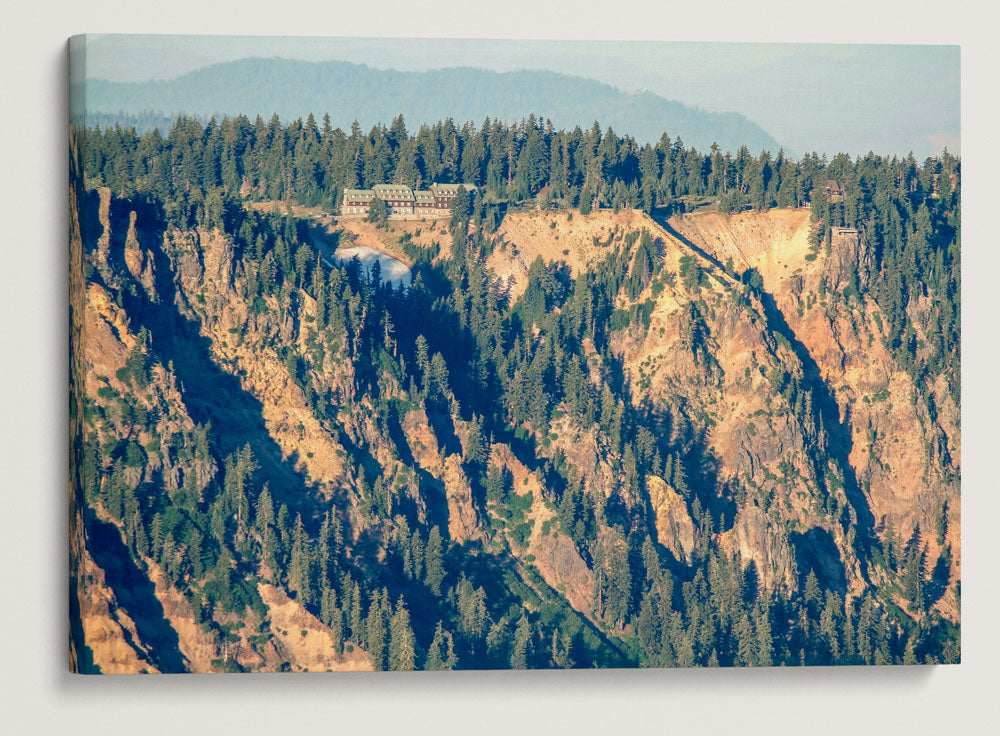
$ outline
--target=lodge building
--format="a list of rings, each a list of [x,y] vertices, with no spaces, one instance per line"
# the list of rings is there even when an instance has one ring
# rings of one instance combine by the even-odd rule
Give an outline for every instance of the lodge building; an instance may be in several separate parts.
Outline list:
[[[826,181],[824,185],[824,189],[831,203],[836,203],[844,201],[844,191],[839,182],[831,179]]]
[[[426,190],[414,190],[407,185],[397,184],[379,184],[370,189],[348,189],[344,192],[340,215],[348,217],[362,217],[368,214],[372,201],[377,198],[385,202],[388,217],[443,217],[449,214],[452,201],[461,186],[470,194],[478,190],[475,185],[468,183],[443,184],[435,182]]]

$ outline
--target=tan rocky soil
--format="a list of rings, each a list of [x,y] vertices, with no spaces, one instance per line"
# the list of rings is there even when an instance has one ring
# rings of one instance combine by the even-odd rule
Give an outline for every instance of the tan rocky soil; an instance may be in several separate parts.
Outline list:
[[[152,663],[152,655],[147,645],[141,640],[135,622],[127,612],[119,606],[115,595],[105,581],[104,571],[96,564],[88,551],[82,550],[78,558],[79,570],[79,585],[77,589],[84,642],[92,663],[103,674],[116,674],[155,673],[160,672]]]
[[[611,251],[611,247],[595,245],[594,237],[603,243],[616,232],[619,238],[652,222],[645,215],[632,209],[618,212],[599,211],[586,215],[564,212],[524,212],[508,213],[496,234],[497,246],[486,263],[496,277],[511,284],[511,302],[515,300],[526,289],[528,268],[537,256],[549,263],[564,260],[576,276],[605,258]]]
[[[284,363],[268,344],[271,324],[250,314],[233,281],[232,245],[214,233],[200,237],[200,243],[179,244],[180,284],[189,303],[198,304],[198,295],[205,295],[206,308],[200,322],[202,334],[210,340],[216,361],[238,376],[243,389],[260,401],[262,414],[270,435],[280,447],[283,459],[294,458],[298,469],[305,472],[309,480],[327,489],[343,478],[343,450],[337,441],[319,422],[306,404],[303,392],[290,376]],[[307,323],[298,335],[293,335],[288,319],[279,323],[279,330],[302,347],[308,339],[310,328]],[[282,314],[281,306],[272,298],[268,302],[269,316]],[[314,313],[315,304],[306,296],[305,314]],[[196,265],[199,257],[203,267]]]
[[[581,556],[572,540],[562,531],[555,510],[544,500],[538,480],[517,458],[506,444],[496,442],[491,449],[491,463],[507,469],[511,475],[513,491],[520,495],[531,492],[532,504],[526,518],[531,529],[526,545],[522,548],[508,539],[511,553],[523,562],[533,565],[548,585],[562,594],[571,607],[586,617],[593,620],[592,601],[593,573]]]
[[[674,218],[671,222],[679,232],[723,262],[730,257],[740,266],[757,268],[788,325],[813,359],[837,400],[842,420],[850,427],[850,463],[862,485],[876,523],[880,528],[889,518],[905,540],[918,525],[926,532],[933,530],[933,518],[944,499],[950,507],[948,540],[954,554],[953,581],[960,578],[960,501],[957,484],[942,476],[944,452],[960,467],[959,408],[953,402],[942,379],[933,389],[938,414],[935,421],[924,401],[919,399],[909,376],[898,369],[882,342],[878,308],[869,298],[849,311],[820,296],[822,281],[828,289],[844,288],[862,260],[868,258],[854,233],[836,234],[828,250],[822,245],[810,259],[808,211],[800,209],[741,214],[737,216],[709,215]],[[932,562],[939,550],[931,532],[926,536]],[[950,592],[942,604],[943,609],[955,609]]]
[[[268,610],[271,631],[274,636],[274,642],[284,660],[290,662],[294,671],[370,671],[375,668],[366,653],[356,645],[351,644],[352,652],[336,653],[331,631],[281,589],[272,585],[262,583],[257,587]]]
[[[163,606],[163,615],[178,636],[178,647],[190,671],[204,673],[218,671],[211,661],[219,657],[219,643],[214,635],[205,631],[196,620],[190,603],[175,587],[168,582],[160,567],[151,559],[145,558],[150,580],[154,583],[156,596]]]
[[[647,476],[646,486],[650,496],[650,501],[655,517],[655,526],[657,533],[657,541],[672,552],[678,560],[690,562],[695,546],[695,529],[684,500],[677,491],[658,476]]]
[[[455,541],[460,542],[483,539],[477,514],[473,502],[470,484],[462,467],[461,458],[456,454],[451,454],[445,459],[443,477],[447,499],[448,515],[448,529],[450,537]]]

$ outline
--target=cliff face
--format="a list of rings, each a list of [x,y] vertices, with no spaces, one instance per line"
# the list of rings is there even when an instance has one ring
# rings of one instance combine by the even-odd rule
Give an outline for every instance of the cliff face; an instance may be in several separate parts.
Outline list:
[[[845,469],[827,459],[832,455],[830,429],[818,407],[822,397],[808,379],[808,368],[759,296],[746,292],[731,271],[672,227],[669,231],[650,221],[646,225],[657,234],[664,250],[664,270],[635,301],[652,303],[648,326],[637,324],[618,333],[613,344],[622,361],[636,406],[650,406],[670,427],[693,426],[699,434],[705,472],[722,491],[714,506],[719,544],[753,563],[765,586],[797,586],[799,574],[826,572],[831,586],[860,590],[862,576],[847,529],[830,519],[853,511],[845,490]],[[817,537],[821,544],[802,543],[797,551],[790,542],[793,535]]]
[[[655,526],[658,542],[671,551],[678,560],[690,562],[695,548],[695,537],[696,531],[683,497],[660,477],[648,475],[647,484],[650,504],[655,515]]]
[[[588,217],[535,213],[507,217],[490,264],[507,277],[513,296],[523,292],[528,263],[537,256],[548,262],[566,261],[574,275],[596,266],[601,242],[610,239],[620,249],[629,232],[646,229],[656,237],[664,269],[635,299],[619,301],[621,309],[646,304],[649,325],[635,324],[615,334],[611,347],[622,362],[634,406],[659,414],[666,428],[692,428],[700,433],[706,479],[717,486],[715,543],[755,565],[760,582],[769,587],[800,588],[809,572],[850,595],[860,595],[886,579],[871,563],[872,550],[888,532],[904,544],[923,529],[929,566],[949,547],[953,559],[946,589],[935,605],[940,612],[957,621],[954,581],[960,580],[959,411],[942,376],[935,380],[929,396],[923,395],[883,344],[882,315],[870,296],[848,302],[843,293],[853,284],[865,291],[858,275],[866,273],[872,257],[855,231],[835,231],[829,247],[810,248],[808,210],[773,210],[765,213],[689,215],[658,222],[639,212],[597,213]],[[647,498],[628,502],[647,506],[661,543],[679,560],[688,559],[698,537],[687,500],[659,477],[645,478]],[[612,452],[589,441],[585,430],[558,423],[555,443],[591,491],[604,495],[621,490]],[[931,537],[945,507],[946,535],[943,546]],[[593,355],[590,376],[597,386],[608,374]],[[750,290],[739,279],[750,268],[763,280]]]
[[[675,217],[670,224],[680,236],[722,264],[731,259],[738,269],[753,268],[762,276],[766,317],[776,322],[815,388],[813,401],[825,402],[826,435],[848,479],[850,502],[857,518],[858,535],[883,535],[889,526],[906,541],[918,530],[933,530],[942,505],[946,505],[946,539],[954,557],[950,582],[960,579],[960,413],[942,375],[932,382],[929,392],[920,391],[883,344],[885,320],[875,302],[866,295],[848,302],[842,294],[871,257],[856,232],[835,230],[829,245],[809,250],[809,214],[806,210],[751,213],[728,218],[718,215]],[[939,607],[957,620],[956,600],[950,592],[939,601]],[[929,559],[936,559],[943,547],[928,533]],[[911,309],[920,325],[920,305]],[[860,283],[862,294],[868,284]]]
[[[140,460],[123,465],[121,483],[138,495],[151,487],[176,499],[190,493],[196,503],[220,472],[219,463],[197,439],[209,425],[221,426],[225,451],[247,445],[275,483],[274,494],[293,509],[302,509],[309,498],[323,499],[353,486],[343,467],[344,451],[336,436],[307,408],[302,391],[273,347],[286,343],[305,351],[311,333],[294,329],[284,310],[274,303],[254,315],[245,300],[246,276],[235,271],[232,242],[215,231],[163,232],[101,190],[91,197],[88,213],[96,224],[84,246],[95,273],[84,294],[80,345],[86,398],[101,421],[90,429],[88,440],[105,448],[126,443],[145,449]],[[76,588],[83,646],[76,655],[81,671],[126,672],[306,669],[372,669],[371,662],[361,647],[349,645],[350,653],[337,654],[327,628],[275,586],[261,583],[262,610],[239,619],[217,614],[219,626],[210,627],[150,557],[135,552],[134,529],[115,521],[100,499],[79,506]],[[352,382],[352,366],[328,346],[324,374],[334,391]],[[151,367],[139,386],[130,371],[130,357],[145,346],[167,358]],[[182,437],[194,454],[184,458],[157,449],[163,441]],[[346,423],[345,434],[368,431],[361,419]],[[136,431],[135,413],[152,420],[148,428]],[[271,631],[273,641],[263,642],[260,631]],[[315,305],[305,304],[307,316]]]
[[[515,301],[526,289],[528,269],[531,263],[538,257],[549,263],[563,261],[574,276],[579,276],[604,258],[613,250],[612,244],[616,239],[620,243],[630,232],[636,232],[650,223],[649,218],[634,210],[623,210],[617,213],[599,212],[584,216],[578,212],[533,212],[512,214],[506,217],[496,235],[497,246],[487,263],[496,278],[509,288],[511,302]]]
[[[800,590],[809,574],[851,599],[890,581],[871,557],[890,529],[903,542],[946,519],[944,545],[926,533],[929,561],[952,549],[951,575],[934,605],[950,620],[959,620],[953,582],[960,580],[960,413],[943,378],[922,393],[883,345],[879,308],[869,297],[845,298],[868,254],[853,233],[837,233],[828,249],[812,250],[807,211],[688,216],[657,223],[642,212],[508,215],[486,262],[512,302],[525,291],[531,261],[563,262],[578,279],[617,251],[631,259],[641,230],[652,234],[661,270],[631,299],[620,293],[614,305],[622,314],[639,307],[646,317],[613,331],[606,353],[585,339],[585,378],[596,391],[620,379],[634,408],[650,418],[699,470],[697,478],[684,478],[680,457],[663,458],[663,473],[630,480],[625,456],[599,431],[557,411],[547,432],[531,427],[515,439],[490,438],[488,456],[471,461],[476,429],[444,387],[436,401],[414,403],[400,376],[386,370],[373,377],[351,357],[361,337],[349,324],[325,325],[325,307],[301,288],[262,297],[254,285],[270,275],[240,258],[232,238],[212,229],[166,230],[142,205],[120,202],[104,188],[86,198],[78,259],[93,269],[74,291],[73,329],[79,333],[80,440],[116,458],[100,468],[107,477],[73,501],[73,599],[81,626],[73,634],[75,667],[105,672],[378,669],[381,657],[343,635],[350,612],[329,614],[346,601],[317,600],[299,580],[282,582],[267,561],[245,575],[245,596],[230,607],[194,604],[208,574],[191,563],[192,540],[171,537],[169,514],[154,532],[143,527],[141,509],[156,494],[165,494],[180,508],[204,507],[207,493],[232,493],[231,518],[209,523],[236,526],[238,544],[268,546],[269,526],[247,531],[239,493],[222,461],[243,453],[259,472],[278,512],[316,526],[334,516],[344,527],[337,555],[372,574],[396,558],[404,516],[439,528],[448,545],[503,559],[505,572],[540,600],[525,607],[559,604],[612,637],[631,637],[595,601],[605,573],[594,555],[626,544],[602,521],[605,505],[621,505],[648,521],[649,536],[683,569],[711,546],[737,557],[767,590]],[[557,465],[577,482],[600,545],[582,544],[544,471]],[[505,474],[507,502],[484,497],[476,474],[493,468]],[[236,564],[221,554],[214,576],[234,580]],[[366,381],[378,382],[379,406],[362,389]],[[418,582],[422,537],[408,576]],[[761,278],[751,289],[739,278],[750,268]],[[289,567],[300,564],[289,536]],[[141,366],[144,351],[159,357]]]

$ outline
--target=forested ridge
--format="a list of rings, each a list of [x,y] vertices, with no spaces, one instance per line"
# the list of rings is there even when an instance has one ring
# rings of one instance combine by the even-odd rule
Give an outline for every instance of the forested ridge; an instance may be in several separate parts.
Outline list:
[[[845,460],[827,436],[824,389],[808,371],[787,367],[795,348],[783,332],[771,336],[773,420],[790,418],[812,438],[809,487],[840,546],[832,552],[788,521],[797,554],[790,581],[773,582],[723,540],[751,506],[781,517],[778,489],[718,480],[713,449],[703,443],[713,420],[679,397],[673,406],[637,400],[644,388],[627,379],[619,343],[647,334],[656,297],[664,293],[684,296],[684,342],[707,386],[722,385],[715,330],[728,309],[769,325],[774,319],[759,273],[685,254],[673,270],[659,235],[648,229],[609,234],[601,260],[581,274],[540,258],[527,265],[525,290],[515,299],[486,263],[509,245],[496,235],[505,218],[532,208],[586,217],[595,211],[640,208],[663,217],[708,205],[728,214],[809,206],[813,233],[809,260],[830,258],[836,227],[857,228],[863,254],[845,287],[818,297],[831,309],[854,315],[874,308],[885,347],[912,382],[915,400],[936,407],[935,381],[943,376],[955,404],[959,397],[960,161],[948,155],[928,160],[804,156],[695,151],[668,137],[646,147],[602,128],[557,130],[533,116],[515,125],[424,125],[412,136],[403,124],[346,132],[310,118],[285,125],[240,117],[206,124],[180,118],[167,136],[117,128],[80,131],[72,152],[87,283],[113,301],[134,337],[114,375],[88,376],[78,504],[95,561],[126,553],[142,576],[156,567],[187,602],[203,633],[219,646],[213,669],[278,667],[262,585],[279,587],[328,629],[336,653],[363,652],[376,669],[905,663],[958,661],[958,626],[934,605],[946,595],[952,565],[947,501],[931,510],[937,524],[904,537],[868,518]],[[246,206],[248,201],[273,199],[336,210],[343,189],[393,181],[419,187],[431,181],[471,181],[485,192],[456,199],[442,248],[403,243],[415,264],[412,288],[399,290],[355,264],[332,268],[317,255],[307,221]],[[325,437],[339,471],[316,479],[283,452],[253,391],[254,353],[279,364],[310,415],[291,435]],[[692,543],[668,545],[655,521],[652,495],[663,483],[679,498]],[[565,584],[588,580],[586,603],[547,581],[551,570],[535,554],[554,547],[580,571]],[[595,468],[580,463],[567,439],[586,436],[599,450]],[[161,670],[189,667],[153,647],[147,661]],[[957,461],[943,456],[944,484],[957,488]],[[218,282],[207,278],[210,247],[222,253]],[[835,203],[823,191],[830,178],[845,190]],[[121,541],[102,548],[109,526]]]
[[[86,125],[91,127],[107,116],[121,120],[138,115],[140,124],[163,124],[149,114],[174,115],[181,113],[202,117],[242,114],[279,114],[284,120],[330,113],[333,126],[348,129],[354,119],[366,126],[388,122],[401,113],[409,120],[432,121],[449,117],[459,121],[482,120],[486,115],[504,120],[518,120],[541,108],[558,127],[599,120],[643,141],[655,142],[664,129],[682,131],[689,143],[706,148],[715,140],[724,148],[735,151],[743,143],[754,149],[779,147],[773,138],[757,124],[737,113],[705,111],[646,91],[628,92],[594,80],[540,69],[502,72],[473,67],[480,61],[471,56],[463,66],[406,72],[338,61],[313,62],[278,58],[250,58],[210,65],[173,79],[126,83],[91,78],[71,86],[71,93],[86,99]]]
[[[165,139],[155,130],[140,137],[131,129],[113,128],[93,131],[85,152],[84,170],[123,197],[142,190],[163,202],[168,224],[184,227],[221,224],[224,206],[248,187],[253,198],[323,206],[337,213],[344,188],[368,188],[380,183],[402,183],[418,189],[434,181],[468,181],[487,190],[473,215],[488,233],[494,230],[507,207],[537,202],[542,207],[577,207],[585,214],[595,207],[680,210],[711,199],[725,212],[782,207],[811,206],[817,242],[829,242],[831,227],[861,228],[873,257],[863,263],[857,279],[875,284],[872,293],[890,321],[890,339],[907,365],[919,360],[915,330],[906,324],[906,304],[920,295],[939,295],[932,325],[927,331],[932,373],[944,368],[957,396],[960,256],[959,160],[949,154],[922,162],[870,155],[854,160],[841,153],[830,161],[813,153],[797,161],[765,151],[754,157],[744,146],[735,154],[697,151],[664,134],[655,147],[595,126],[587,130],[557,131],[534,115],[511,127],[495,121],[457,128],[451,120],[423,126],[411,136],[401,116],[364,134],[356,123],[348,134],[310,116],[283,127],[276,115],[267,122],[240,116],[206,125],[181,117]],[[827,179],[838,182],[845,194],[833,203],[824,191]]]

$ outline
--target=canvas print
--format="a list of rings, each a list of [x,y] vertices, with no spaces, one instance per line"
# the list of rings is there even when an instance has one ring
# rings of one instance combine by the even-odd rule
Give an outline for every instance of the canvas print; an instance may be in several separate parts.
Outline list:
[[[69,211],[70,297],[69,664],[78,673],[139,673],[936,664],[961,660],[960,186],[959,47],[88,35],[70,40]]]

